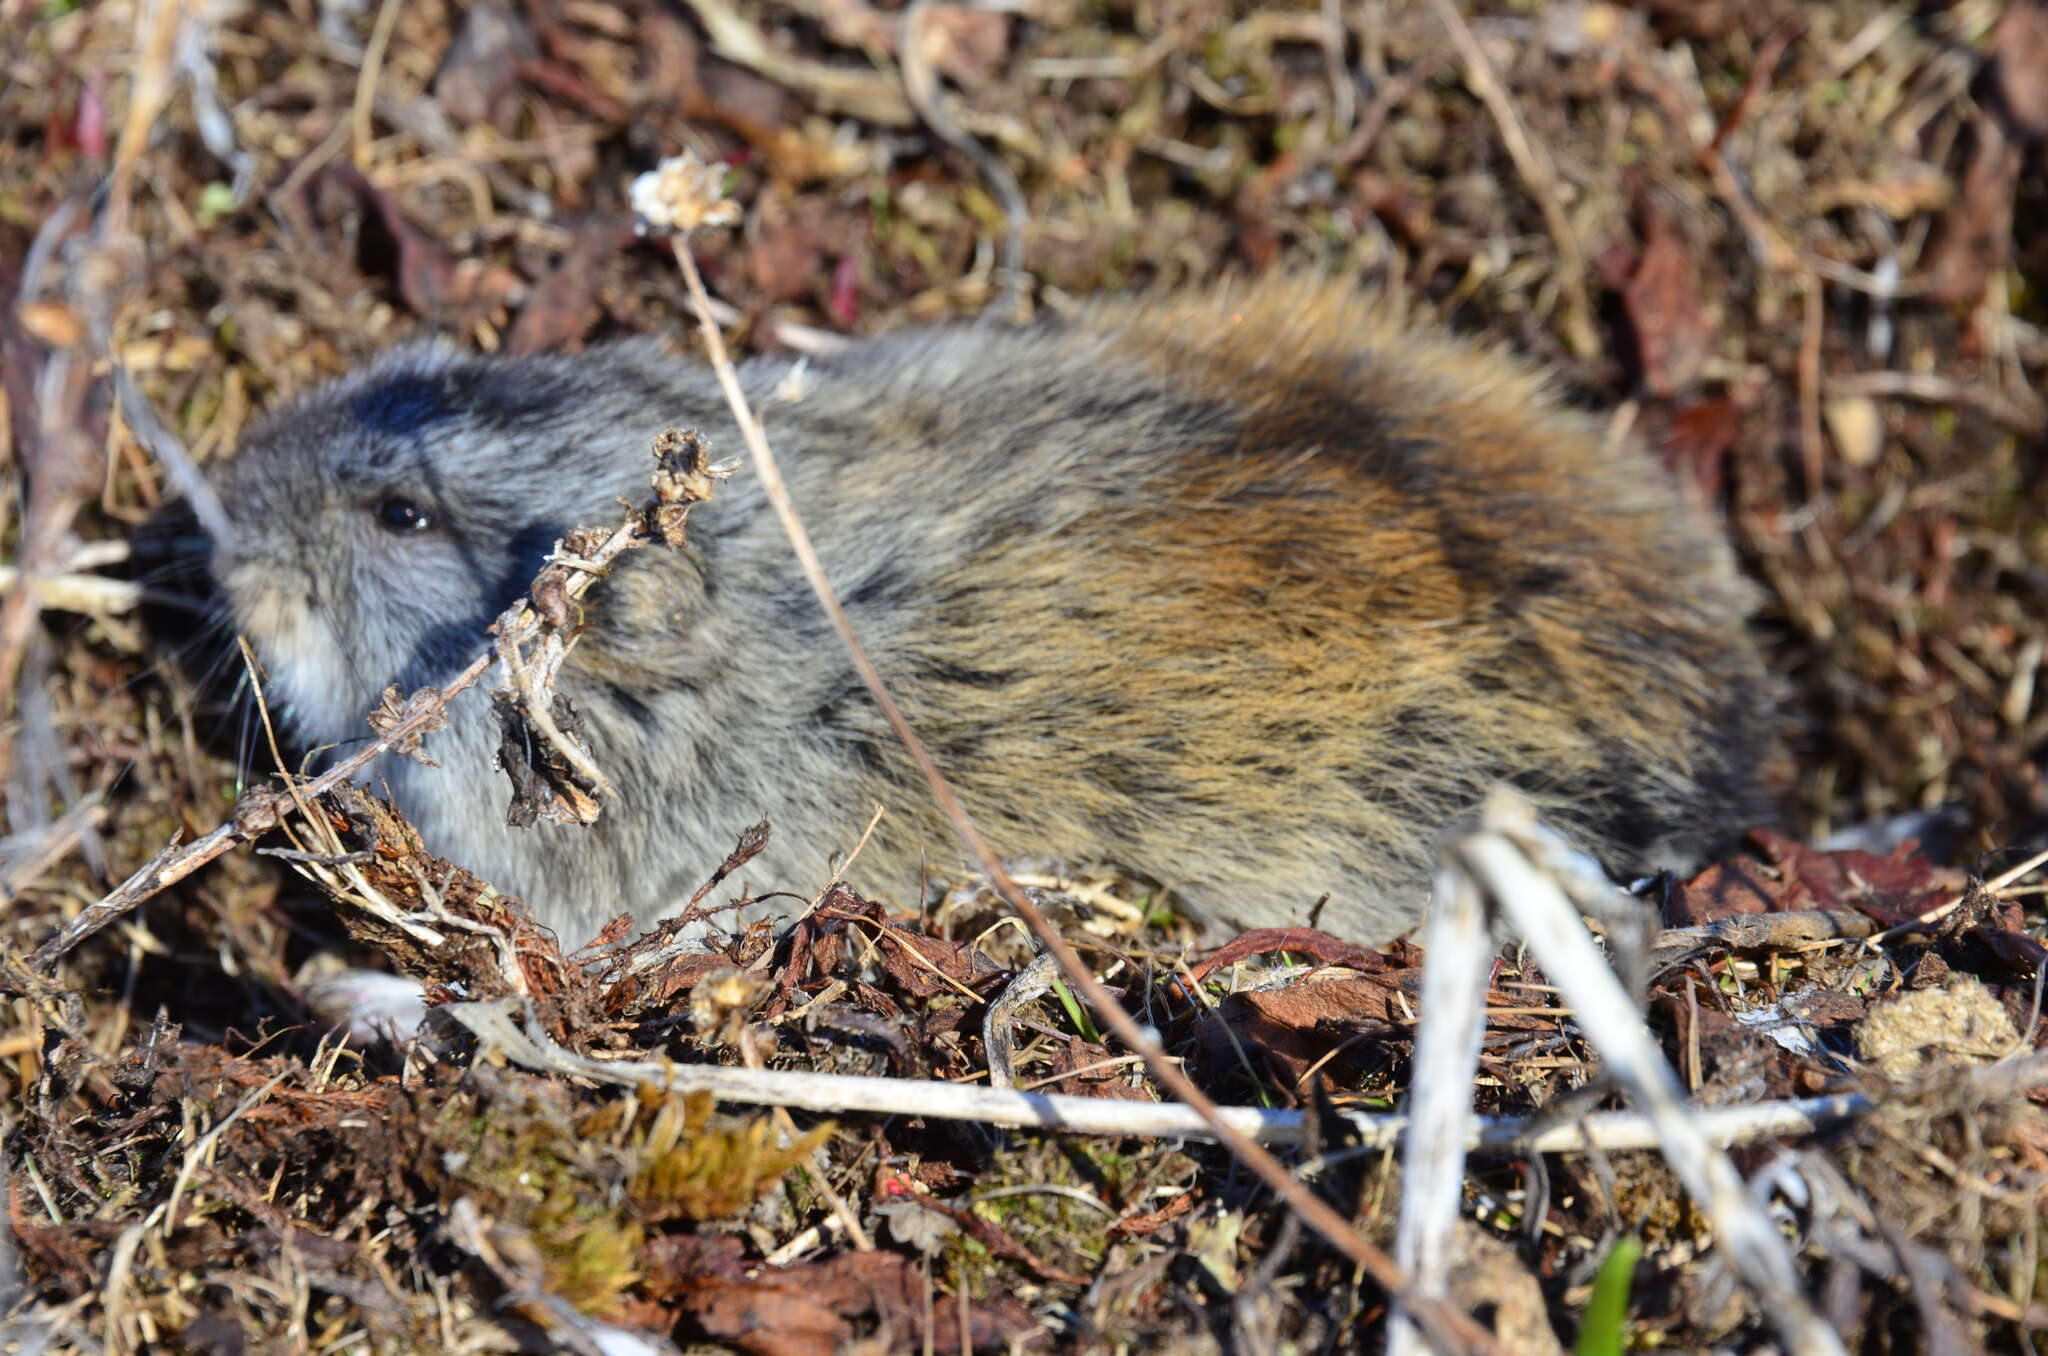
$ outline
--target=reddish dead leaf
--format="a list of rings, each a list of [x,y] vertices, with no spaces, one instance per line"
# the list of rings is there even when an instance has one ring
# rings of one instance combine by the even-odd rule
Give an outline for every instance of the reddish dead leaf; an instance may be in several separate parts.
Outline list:
[[[763,1356],[798,1356],[839,1350],[854,1335],[850,1317],[866,1312],[882,1296],[865,1294],[844,1275],[824,1276],[821,1265],[766,1270],[753,1278],[742,1269],[739,1240],[729,1237],[663,1237],[642,1252],[649,1290],[659,1295],[676,1295],[707,1334]],[[892,1254],[869,1253],[860,1256],[901,1261]]]
[[[1965,886],[1963,872],[1937,866],[1918,852],[1918,843],[1911,840],[1884,857],[1858,851],[1820,852],[1765,830],[1753,830],[1750,837],[1775,862],[1792,873],[1821,909],[1856,909],[1887,925],[1913,918],[1954,900]]]
[[[1341,1084],[1376,1060],[1383,1062],[1386,1043],[1406,1044],[1419,1011],[1421,965],[1419,949],[1404,949],[1411,963],[1359,978],[1310,979],[1279,989],[1241,992],[1227,996],[1217,1009],[1235,1037],[1234,1046],[1266,1055],[1290,1092],[1312,1068]],[[1486,996],[1489,1030],[1530,1031],[1555,1029],[1555,1018],[1523,1010],[1530,1002],[1489,990]],[[1205,1032],[1211,1055],[1236,1059],[1231,1038]]]
[[[1791,1016],[1820,1028],[1846,1029],[1862,1019],[1869,1007],[1867,1000],[1854,994],[1821,988],[1812,988],[1786,1000],[1785,1007]]]
[[[1306,955],[1324,965],[1341,966],[1368,974],[1377,974],[1407,963],[1402,954],[1407,944],[1397,942],[1388,954],[1365,949],[1326,933],[1307,928],[1265,928],[1246,931],[1189,968],[1189,978],[1198,983],[1219,968],[1256,955],[1284,952]]]
[[[1707,354],[1709,335],[1692,261],[1677,233],[1662,212],[1647,204],[1643,210],[1644,249],[1623,292],[1623,303],[1635,340],[1644,389],[1656,397],[1670,397],[1694,387]]]
[[[1739,402],[1726,396],[1697,401],[1677,411],[1672,417],[1662,444],[1666,467],[1696,484],[1710,499],[1719,497],[1725,480],[1728,457],[1742,430],[1742,411]]]
[[[1237,248],[1244,259],[1255,271],[1264,271],[1277,256],[1282,238],[1274,225],[1280,193],[1300,170],[1299,156],[1286,151],[1238,189],[1230,204],[1237,234]]]
[[[655,978],[648,993],[638,1001],[645,1007],[651,1009],[671,1009],[676,1007],[678,998],[694,989],[697,984],[710,975],[731,968],[730,960],[721,955],[681,955],[663,967]]]
[[[1967,944],[1981,948],[1996,969],[2004,970],[2009,976],[2030,979],[2048,966],[2048,948],[2024,931],[2018,922],[2003,927],[1991,922],[1968,929],[1962,936]]]
[[[519,355],[556,349],[582,339],[604,314],[597,292],[598,273],[601,265],[637,239],[632,223],[622,218],[608,218],[584,224],[556,266],[531,289],[507,338],[506,350]]]
[[[1994,28],[1989,46],[1991,57],[1983,78],[1991,103],[2002,113],[2015,139],[2036,140],[2048,135],[2048,7],[2032,0],[2010,6]]]
[[[1301,983],[1279,990],[1241,992],[1224,998],[1218,1015],[1229,1025],[1238,1045],[1263,1054],[1289,1092],[1334,1049],[1361,1036],[1375,1034],[1406,1039],[1406,1025],[1414,1012],[1413,1003],[1404,999],[1401,984],[1382,976]],[[1321,1063],[1324,1073],[1334,1076],[1355,1070],[1358,1060]],[[1210,1040],[1212,1055],[1231,1057],[1230,1040]]]
[[[431,87],[434,100],[456,126],[485,122],[498,123],[514,108],[520,63],[538,56],[538,43],[523,19],[501,0],[475,0],[444,55]]]
[[[328,182],[345,188],[376,220],[392,243],[396,264],[395,272],[400,298],[419,315],[460,331],[498,312],[524,292],[524,281],[508,269],[477,259],[459,259],[430,234],[406,220],[391,195],[379,189],[354,168],[340,164],[321,171],[307,191]],[[297,204],[300,227],[310,239],[317,235],[308,203]]]
[[[847,1253],[797,1267],[756,1267],[743,1262],[741,1241],[728,1236],[668,1236],[651,1243],[641,1254],[649,1291],[678,1301],[704,1333],[758,1356],[820,1356],[845,1350],[857,1335],[853,1319],[870,1318],[903,1349],[959,1352],[961,1307],[935,1292],[913,1259],[891,1252]],[[1042,1349],[1046,1336],[1028,1310],[1012,1297],[979,1298],[968,1310],[968,1341],[975,1350]],[[935,1321],[925,1330],[928,1300]]]
[[[1263,1022],[1291,1030],[1305,1030],[1320,1026],[1403,1025],[1415,1014],[1414,1004],[1403,997],[1403,985],[1386,977],[1321,980],[1295,984],[1282,989],[1238,993],[1226,999],[1226,1008],[1233,1003]]]
[[[849,235],[844,220],[831,216],[829,206],[813,195],[792,201],[785,192],[770,188],[756,200],[746,263],[754,285],[769,302],[791,302],[812,298],[822,290],[826,279],[825,255],[842,249]]]
[[[544,93],[583,109],[601,122],[625,123],[631,120],[632,110],[625,104],[588,84],[576,71],[561,63],[545,58],[521,60],[518,66],[518,75]]]
[[[1191,1211],[1202,1196],[1199,1190],[1186,1192],[1173,1198],[1163,1207],[1154,1211],[1123,1216],[1110,1226],[1108,1231],[1112,1236],[1141,1237],[1154,1232]]]
[[[1735,915],[1808,910],[1858,911],[1889,927],[1953,901],[1965,885],[1962,872],[1938,866],[1919,853],[1911,840],[1884,857],[1860,851],[1821,852],[1765,829],[1755,829],[1748,838],[1762,859],[1732,858],[1709,867],[1671,892],[1664,907],[1667,926],[1692,926]]]
[[[719,119],[752,142],[760,138],[760,129],[792,128],[801,122],[805,110],[802,104],[782,86],[738,65],[709,57],[701,63],[701,93],[690,101],[691,110],[715,108]],[[746,128],[755,129],[756,135],[747,135]]]
[[[778,302],[794,301],[804,297],[815,284],[822,270],[822,253],[815,235],[798,223],[785,221],[763,229],[756,237],[748,254],[748,266],[754,282],[767,300]]]
[[[2048,948],[2028,934],[2028,913],[2017,899],[2000,899],[1979,891],[1971,895],[1957,912],[1970,920],[1952,957],[1965,969],[1986,979],[2017,979],[2031,985],[2037,975],[2048,968]]]
[[[2004,267],[2010,247],[2016,187],[2023,159],[2020,149],[2002,130],[1997,118],[1981,113],[1972,124],[1973,152],[1954,201],[1942,218],[1923,265],[1926,290],[1935,300],[1949,304],[1971,303],[1982,297],[1989,278]]]
[[[943,992],[958,993],[962,987],[974,992],[994,987],[1004,975],[967,943],[949,941],[889,922],[880,903],[863,900],[842,888],[834,888],[816,912],[816,917],[861,922],[873,927],[878,933],[880,959],[892,980],[917,998],[931,997]]]
[[[1723,37],[1736,26],[1744,7],[1732,0],[1633,0],[1633,5],[1649,16],[1659,35],[1699,41],[1709,41]]]
[[[1785,911],[1776,901],[1789,886],[1761,864],[1747,858],[1734,858],[1709,866],[1693,878],[1674,887],[1667,894],[1664,905],[1664,924],[1668,927],[1691,927],[1734,916]]]
[[[1413,184],[1404,178],[1392,178],[1377,171],[1366,169],[1354,176],[1352,197],[1357,209],[1373,216],[1399,240],[1412,246],[1427,241],[1433,246],[1442,246],[1445,257],[1457,262],[1469,257],[1469,251],[1447,242],[1447,232],[1434,220],[1429,206],[1417,199]]]
[[[1069,1034],[1053,1056],[1049,1075],[1033,1081],[1039,1091],[1130,1101],[1156,1101],[1142,1085],[1134,1086],[1127,1078],[1127,1066],[1102,1045]]]

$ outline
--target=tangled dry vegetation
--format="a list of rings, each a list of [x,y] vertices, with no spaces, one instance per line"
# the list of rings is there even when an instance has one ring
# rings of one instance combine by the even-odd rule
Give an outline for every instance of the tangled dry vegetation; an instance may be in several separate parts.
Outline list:
[[[694,242],[735,346],[826,351],[847,336],[1004,305],[1060,311],[1091,293],[1287,266],[1342,270],[1533,354],[1712,492],[1768,597],[1762,621],[1799,692],[1795,748],[1778,769],[1798,837],[1756,834],[1750,855],[1651,890],[1668,930],[1641,967],[1649,1022],[1698,1103],[1722,1108],[1855,1091],[1862,1115],[1736,1149],[1817,1310],[1858,1352],[2039,1350],[2048,1324],[2048,1117],[1987,1067],[2043,1045],[2039,839],[2048,581],[2040,172],[2048,121],[2048,13],[2031,4],[1660,0],[1607,4],[1019,0],[1006,5],[726,0],[292,0],[278,5],[0,0],[0,354],[7,411],[0,689],[8,693],[0,978],[12,1349],[51,1351],[621,1350],[628,1330],[767,1354],[841,1349],[1378,1350],[1389,1300],[1217,1151],[1198,1142],[1002,1131],[931,1115],[754,1114],[592,1069],[657,1060],[972,1083],[987,1076],[985,1010],[1032,950],[973,887],[904,914],[811,881],[751,881],[741,843],[704,902],[787,888],[815,905],[796,931],[745,931],[711,953],[613,935],[572,956],[360,792],[287,807],[296,861],[232,851],[42,970],[29,954],[144,860],[227,821],[238,785],[233,730],[140,620],[137,573],[102,572],[175,489],[179,449],[204,466],[262,405],[428,327],[488,349],[533,350],[625,331],[687,332],[689,307],[671,260],[635,237],[624,188],[633,173],[684,147],[727,165],[742,228]],[[1304,1177],[1373,1240],[1391,1238],[1399,1164],[1343,1113],[1399,1105],[1411,1086],[1423,958],[1294,930],[1192,952],[1134,883],[1111,877],[1045,887],[1063,929],[1219,1101],[1302,1113]],[[1454,1294],[1512,1351],[1759,1347],[1774,1331],[1662,1157],[1646,1150],[1508,1150],[1468,1166]],[[1563,1129],[1616,1094],[1556,977],[1512,956],[1491,977],[1478,1107]],[[355,947],[473,1006],[515,998],[529,1058],[445,1021],[407,1055],[342,1043],[312,1014],[319,956]],[[1157,1089],[1075,1004],[1024,1007],[1019,1085],[1140,1104]],[[1946,856],[1806,847],[1839,825],[1941,805]]]

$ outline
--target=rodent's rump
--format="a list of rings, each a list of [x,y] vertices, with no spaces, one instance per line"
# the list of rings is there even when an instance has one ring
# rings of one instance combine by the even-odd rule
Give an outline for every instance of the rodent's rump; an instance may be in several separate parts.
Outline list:
[[[759,358],[741,369],[831,577],[894,692],[999,853],[1124,864],[1163,880],[1200,915],[1246,926],[1299,922],[1326,892],[1322,926],[1369,943],[1400,933],[1422,912],[1435,840],[1497,780],[1514,783],[1613,867],[1634,870],[1693,860],[1753,822],[1776,694],[1743,627],[1750,597],[1718,535],[1648,455],[1557,404],[1538,375],[1506,357],[1393,319],[1345,286],[1284,282],[1214,296],[1100,304],[1073,321],[1029,327],[965,326],[870,341],[787,382],[789,362]],[[625,910],[646,922],[679,905],[756,819],[775,828],[749,879],[805,889],[882,803],[889,810],[852,871],[855,885],[904,898],[957,848],[819,612],[758,489],[743,472],[692,515],[689,551],[642,550],[594,590],[561,681],[617,794],[596,826],[510,829],[488,702],[466,692],[431,749],[438,769],[391,757],[374,770],[435,849],[519,896],[572,944]],[[645,494],[652,435],[670,425],[702,429],[715,450],[740,446],[710,372],[645,340],[571,356],[505,359],[410,346],[291,404],[259,427],[215,477],[237,536],[214,550],[214,575],[270,671],[276,707],[307,746],[356,740],[382,688],[444,681],[484,644],[483,631],[568,527],[615,520],[619,502]]]

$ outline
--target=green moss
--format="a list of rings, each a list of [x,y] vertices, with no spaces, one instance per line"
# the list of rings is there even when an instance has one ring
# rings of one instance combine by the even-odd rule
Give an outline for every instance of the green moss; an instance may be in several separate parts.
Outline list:
[[[445,1109],[433,1135],[446,1197],[471,1197],[487,1220],[531,1241],[546,1287],[588,1313],[616,1311],[641,1278],[640,1256],[652,1232],[661,1225],[728,1217],[749,1208],[831,1132],[823,1125],[787,1147],[778,1146],[774,1125],[766,1116],[712,1125],[713,1104],[708,1095],[684,1098],[647,1092],[619,1096],[580,1113],[562,1101],[544,1097],[456,1100]]]

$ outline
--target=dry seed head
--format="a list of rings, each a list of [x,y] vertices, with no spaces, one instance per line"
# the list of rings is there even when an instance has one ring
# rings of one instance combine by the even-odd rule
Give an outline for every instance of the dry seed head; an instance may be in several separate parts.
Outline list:
[[[707,976],[692,989],[691,1016],[700,1035],[721,1044],[733,1044],[752,1007],[765,990],[765,983],[760,977],[736,968],[725,968]]]
[[[654,169],[634,178],[628,194],[643,231],[686,232],[705,226],[724,227],[737,224],[743,215],[739,205],[725,199],[724,168],[703,163],[692,151],[664,160]]]

